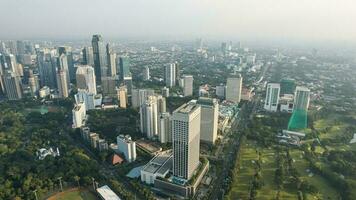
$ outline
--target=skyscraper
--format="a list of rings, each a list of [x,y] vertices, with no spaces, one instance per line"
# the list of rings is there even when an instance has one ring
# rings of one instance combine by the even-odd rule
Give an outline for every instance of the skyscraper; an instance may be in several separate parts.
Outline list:
[[[130,68],[130,62],[129,57],[125,56],[126,57],[120,57],[119,62],[120,60],[119,64],[120,74],[119,72],[120,80],[125,80],[125,78],[130,77],[131,77]]]
[[[67,56],[65,53],[63,53],[57,58],[57,62],[58,68],[57,70],[61,70],[65,72],[67,84],[67,88],[70,88],[70,77]]]
[[[183,86],[184,84],[183,92],[184,96],[192,96],[193,94],[193,76],[191,75],[184,75],[183,78],[184,83]]]
[[[158,117],[157,98],[154,96],[149,96],[145,102],[140,107],[140,131],[144,134],[145,134],[147,138],[152,138],[157,135],[158,135]]]
[[[117,73],[116,68],[117,70],[116,58],[116,54],[110,47],[109,42],[106,46],[107,60],[108,58],[107,64],[108,62],[108,76],[115,77]]]
[[[127,90],[126,86],[120,86],[118,90],[117,89],[118,94],[119,106],[121,108],[126,108],[127,106],[128,97],[127,96]]]
[[[92,43],[94,60],[94,67],[96,76],[96,80],[100,83],[101,83],[101,78],[107,76],[107,59],[105,45],[103,41],[103,39],[101,35],[93,35],[92,39]]]
[[[94,66],[94,61],[93,48],[91,47],[84,47],[82,51],[83,59],[82,64],[87,65]]]
[[[197,103],[201,106],[201,113],[200,134],[200,140],[206,142],[214,144],[217,138],[218,125],[219,107],[218,101],[215,99],[203,97],[200,97]]]
[[[31,94],[33,96],[37,94],[39,89],[40,89],[38,78],[36,75],[34,75],[32,70],[31,69],[29,73],[28,84],[30,88]]]
[[[173,63],[170,64],[165,67],[165,78],[166,86],[169,87],[174,87],[176,84],[176,71],[175,64]]]
[[[309,106],[310,96],[310,91],[309,89],[305,87],[297,86],[296,89],[294,99],[294,104],[293,111],[296,110],[298,110],[307,111]]]
[[[67,98],[69,95],[69,93],[67,85],[68,84],[67,81],[67,76],[66,71],[62,70],[58,70],[57,73],[57,78],[58,94],[59,98]]]
[[[167,112],[163,112],[165,113],[161,113],[159,119],[159,134],[158,132],[159,141],[162,143],[172,142],[171,127],[171,121],[170,117],[171,117],[169,113]]]
[[[47,86],[53,89],[57,88],[56,77],[56,70],[57,62],[48,51],[44,50],[40,51],[37,50],[36,52],[37,56],[37,62],[39,71],[40,83],[41,86]]]
[[[201,113],[201,107],[195,103],[197,102],[193,100],[181,106],[173,112],[172,117],[172,132],[173,154],[173,174],[174,176],[182,179],[189,180],[192,176],[194,172],[197,168],[199,164],[200,127]]]
[[[14,72],[9,71],[5,73],[4,78],[4,84],[7,98],[10,100],[18,100],[22,98],[22,88],[21,81],[20,77],[15,74]]]
[[[239,75],[237,76],[228,78],[227,80],[226,89],[226,100],[229,101],[236,103],[239,103],[241,99],[242,83],[242,79],[241,75]]]
[[[133,108],[137,108],[141,106],[147,100],[148,96],[150,96],[154,95],[154,90],[152,89],[133,89],[132,93],[131,104]]]
[[[76,80],[77,88],[82,89],[87,89],[89,93],[97,94],[96,85],[96,79],[95,75],[94,68],[88,65],[81,65],[77,67],[76,76]]]
[[[279,99],[280,91],[280,84],[278,83],[268,83],[267,85],[266,96],[265,100],[264,109],[267,109],[265,110],[276,112],[278,108]]]
[[[117,93],[116,88],[116,81],[117,81],[116,77],[112,77],[106,76],[108,77],[102,77],[101,84],[102,93],[105,95],[112,97],[115,97]]]
[[[150,71],[149,67],[145,66],[145,68],[143,74],[143,80],[147,81],[150,80]]]
[[[75,75],[76,71],[74,67],[73,56],[72,50],[71,47],[65,46],[61,46],[63,47],[58,47],[58,54],[60,57],[63,53],[67,58],[66,60],[67,64],[66,63],[69,77],[68,75],[68,81],[70,84],[70,82],[75,80]]]

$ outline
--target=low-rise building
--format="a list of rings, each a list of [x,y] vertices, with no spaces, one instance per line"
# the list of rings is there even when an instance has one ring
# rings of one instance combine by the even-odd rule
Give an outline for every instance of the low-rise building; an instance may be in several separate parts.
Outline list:
[[[156,179],[156,177],[159,177],[164,178],[169,172],[172,168],[173,158],[173,154],[171,150],[163,152],[161,152],[158,154],[145,165],[141,170],[141,181],[146,183],[147,184],[153,184]]]

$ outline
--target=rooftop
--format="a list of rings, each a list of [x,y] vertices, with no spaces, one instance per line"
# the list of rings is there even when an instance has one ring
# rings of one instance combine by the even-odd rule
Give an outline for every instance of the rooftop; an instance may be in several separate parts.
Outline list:
[[[105,185],[99,188],[97,188],[97,191],[102,198],[104,200],[122,200],[108,187],[110,186]]]
[[[197,101],[195,100],[191,100],[191,101],[185,104],[184,104],[174,111],[174,112],[187,114],[191,113],[200,106],[197,105]]]
[[[151,173],[156,173],[163,174],[169,170],[171,169],[173,160],[172,161],[173,156],[173,152],[171,151],[167,151],[163,152],[160,152],[162,153],[158,154],[145,165],[142,170]]]

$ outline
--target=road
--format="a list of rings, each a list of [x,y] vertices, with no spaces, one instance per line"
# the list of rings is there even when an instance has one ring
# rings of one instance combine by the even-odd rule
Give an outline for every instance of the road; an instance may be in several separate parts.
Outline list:
[[[212,188],[210,193],[211,195],[209,199],[216,200],[222,200],[224,197],[226,187],[230,183],[226,181],[232,177],[229,177],[229,172],[234,166],[234,162],[230,162],[235,159],[240,149],[240,140],[243,135],[241,131],[248,127],[247,126],[248,122],[252,119],[253,115],[258,107],[260,99],[257,95],[252,101],[247,103],[243,105],[240,111],[240,117],[237,121],[236,119],[234,124],[232,124],[231,129],[227,136],[229,139],[224,145],[225,151],[222,151],[220,156],[217,157],[222,158],[222,174],[219,174],[218,178],[212,183]],[[233,134],[240,134],[236,137],[229,137]]]

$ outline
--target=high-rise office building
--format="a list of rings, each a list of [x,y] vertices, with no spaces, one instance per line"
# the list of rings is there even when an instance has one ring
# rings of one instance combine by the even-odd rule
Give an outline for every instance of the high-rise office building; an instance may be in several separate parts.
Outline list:
[[[10,71],[7,72],[6,71],[3,80],[4,78],[4,84],[6,95],[9,100],[18,100],[22,98],[22,88],[21,81],[20,77],[15,74],[14,72]]]
[[[129,57],[125,56],[126,57],[120,57],[119,60],[119,65],[120,73],[119,71],[120,80],[125,80],[125,78],[131,77],[130,66],[130,62]]]
[[[224,99],[225,97],[226,86],[222,84],[217,86],[216,87],[216,96],[221,99]]]
[[[269,111],[276,112],[278,108],[279,99],[280,91],[280,84],[278,83],[268,83],[267,85],[266,96],[265,100],[264,109]]]
[[[163,143],[172,142],[171,127],[171,122],[170,117],[171,117],[169,113],[167,112],[163,112],[165,113],[161,113],[159,117],[159,130],[158,137],[160,142]]]
[[[132,77],[131,76],[129,77],[125,77],[122,83],[126,86],[128,95],[131,95],[132,93],[133,85],[132,81]]]
[[[37,57],[37,61],[39,72],[40,84],[42,87],[47,86],[53,89],[57,88],[56,76],[56,72],[57,62],[47,50],[42,50],[44,51],[36,51]]]
[[[24,41],[18,40],[17,42],[16,40],[17,50],[18,55],[24,55],[25,53],[25,45]]]
[[[127,90],[126,86],[120,86],[118,90],[117,89],[117,94],[119,102],[119,107],[122,108],[127,108],[127,103],[128,99],[127,94]]]
[[[184,96],[192,96],[193,94],[193,76],[191,75],[184,75],[183,78],[184,83],[182,84],[184,85],[183,92]]]
[[[96,80],[94,68],[88,65],[81,65],[77,67],[76,76],[76,80],[77,88],[82,89],[87,89],[90,93],[97,94],[96,85]]]
[[[203,97],[200,97],[198,100],[197,105],[198,103],[201,107],[201,113],[200,134],[200,140],[205,142],[214,144],[217,138],[218,125],[219,107],[218,101],[215,99]]]
[[[70,77],[67,56],[65,53],[62,53],[57,59],[58,69],[56,70],[61,70],[65,72],[66,76],[67,86],[67,88],[70,88]]]
[[[69,83],[75,80],[75,75],[76,71],[74,66],[73,55],[71,47],[65,46],[60,46],[62,47],[58,47],[58,52],[59,58],[61,55],[65,55],[67,58],[66,60],[67,64],[68,76],[69,74],[68,79]]]
[[[165,68],[165,82],[167,87],[174,87],[176,84],[176,71],[175,67],[176,67],[174,63],[172,63],[168,65]]]
[[[68,84],[67,80],[67,76],[66,71],[62,70],[58,70],[57,73],[57,79],[58,93],[58,97],[61,98],[67,98],[69,95],[69,91],[67,86]]]
[[[28,84],[30,88],[31,95],[34,96],[37,94],[40,88],[39,83],[38,77],[35,75],[34,75],[32,70],[31,69],[29,73]]]
[[[80,103],[75,105],[72,111],[73,119],[73,123],[72,127],[75,128],[79,128],[85,125],[86,115],[86,110],[85,105],[84,103]]]
[[[92,39],[92,43],[94,60],[94,67],[95,71],[96,79],[100,84],[101,82],[101,78],[107,76],[107,57],[105,45],[103,41],[103,39],[101,35],[93,35]]]
[[[189,180],[192,176],[194,172],[197,168],[199,164],[200,129],[201,111],[201,107],[193,100],[181,106],[173,112],[172,117],[172,132],[173,154],[173,174],[174,176],[185,180]]]
[[[143,80],[147,81],[150,80],[150,71],[149,67],[145,66],[145,68],[143,74]]]
[[[310,98],[310,91],[309,89],[305,87],[297,86],[296,89],[294,99],[294,104],[293,111],[296,110],[308,111]]]
[[[226,90],[226,100],[229,101],[236,103],[239,103],[241,99],[242,85],[242,79],[241,75],[239,75],[234,77],[230,77],[227,79]]]
[[[116,77],[111,77],[107,76],[109,77],[102,77],[101,82],[101,86],[102,92],[103,94],[108,96],[115,97],[117,93],[116,88],[116,84],[117,80]]]
[[[110,77],[116,76],[117,72],[116,55],[116,53],[110,48],[110,44],[108,43],[106,46],[107,60],[108,58],[107,64],[108,62],[108,76],[112,76]]]
[[[131,162],[136,160],[136,144],[131,138],[129,135],[123,136],[125,135],[119,135],[117,138],[117,143],[119,151],[124,154],[125,158],[128,162]]]
[[[152,138],[157,135],[158,135],[158,117],[157,98],[154,96],[148,96],[147,100],[140,106],[140,131],[144,134],[145,134],[147,138]]]
[[[84,47],[82,51],[82,54],[83,58],[82,63],[83,65],[87,65],[94,66],[94,61],[93,48],[91,47]]]

